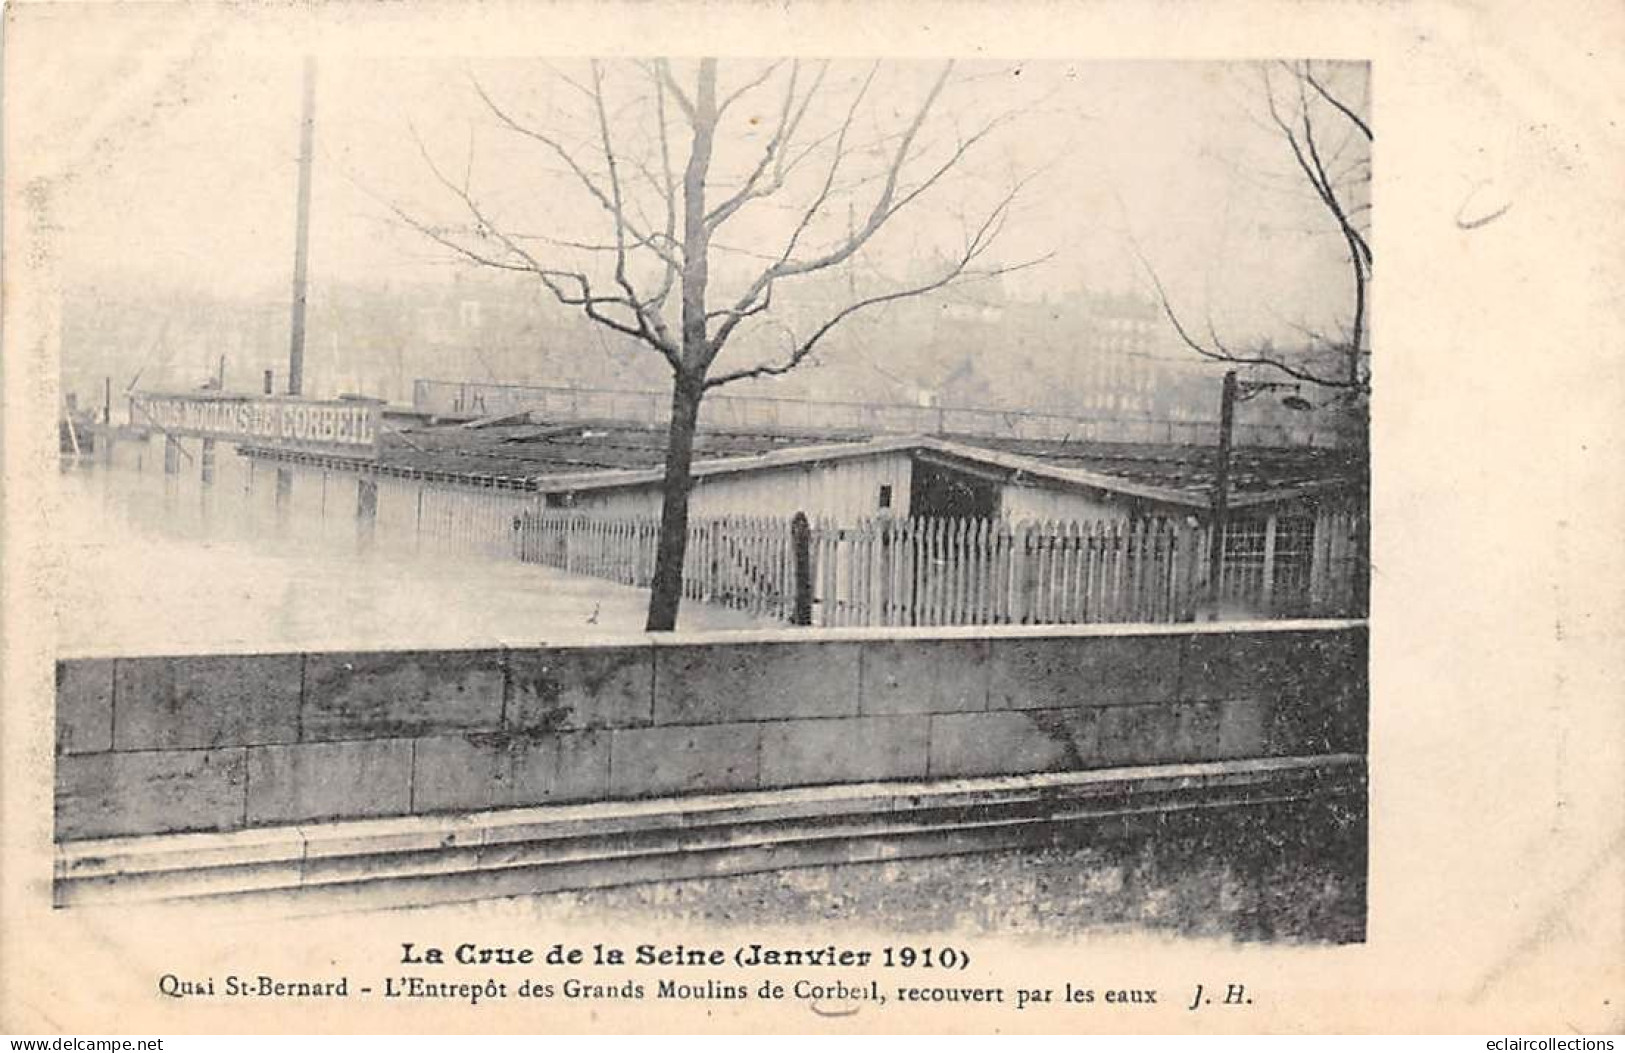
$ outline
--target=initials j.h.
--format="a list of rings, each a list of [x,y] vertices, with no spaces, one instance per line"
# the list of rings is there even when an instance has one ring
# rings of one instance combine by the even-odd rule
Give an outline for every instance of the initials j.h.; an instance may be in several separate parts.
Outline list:
[[[1246,996],[1245,984],[1228,983],[1221,1004],[1230,1006],[1251,1004],[1252,999]],[[1212,999],[1206,995],[1205,985],[1198,984],[1188,1010],[1195,1010],[1212,1003]]]

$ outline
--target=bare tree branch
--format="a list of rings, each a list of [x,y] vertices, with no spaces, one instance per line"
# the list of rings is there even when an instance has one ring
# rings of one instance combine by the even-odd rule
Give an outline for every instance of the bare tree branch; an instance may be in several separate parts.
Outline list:
[[[838,170],[845,155],[844,140],[859,103],[873,79],[873,69],[850,108],[837,139],[835,151],[823,186],[792,234],[779,260],[764,270],[728,312],[712,343],[718,350],[742,321],[761,311],[760,303],[777,281],[823,270],[849,260],[895,215],[933,187],[966,156],[970,150],[1013,116],[1007,113],[992,119],[975,133],[961,140],[951,154],[914,187],[899,195],[899,183],[916,138],[952,71],[952,63],[947,63],[901,136],[885,171],[884,184],[863,225],[831,249],[808,260],[791,259],[798,243],[827,201]]]
[[[610,180],[612,209],[611,214],[614,225],[616,250],[615,279],[626,294],[627,302],[632,306],[641,336],[648,342],[663,351],[677,352],[677,346],[657,308],[640,297],[628,274],[626,235],[629,231],[617,161],[605,105],[601,69],[595,60],[591,63],[592,79],[592,98],[598,118],[601,145]]]
[[[1305,81],[1327,102],[1342,113],[1364,136],[1368,142],[1375,140],[1370,126],[1349,107],[1326,89],[1313,75],[1311,63],[1306,60],[1303,65],[1302,75]]]
[[[1302,67],[1298,90],[1304,141],[1313,167],[1312,180],[1318,174],[1318,184],[1322,192],[1322,199],[1333,216],[1349,248],[1354,290],[1354,299],[1350,343],[1356,354],[1350,357],[1350,383],[1357,382],[1359,365],[1357,353],[1362,344],[1365,325],[1366,287],[1372,257],[1369,245],[1358,229],[1351,223],[1338,198],[1336,190],[1322,163],[1311,118],[1305,83],[1309,78],[1309,65],[1306,61]],[[1302,164],[1302,151],[1294,150]]]
[[[719,118],[726,113],[733,103],[764,83],[783,65],[783,60],[778,60],[771,63],[757,76],[724,98],[717,107],[717,114]],[[790,81],[794,82],[795,77],[793,73]]]
[[[1276,357],[1256,354],[1239,354],[1220,344],[1210,322],[1210,334],[1214,339],[1214,346],[1210,347],[1192,337],[1175,310],[1158,274],[1130,238],[1131,246],[1156,290],[1160,306],[1182,343],[1196,353],[1211,360],[1236,364],[1273,368],[1297,380],[1331,388],[1355,388],[1363,386],[1340,378],[1320,375]]]
[[[663,237],[676,250],[663,257],[666,265],[662,284],[648,303],[656,309],[662,309],[674,286],[680,271],[678,257],[683,250],[675,237],[678,217],[677,198],[677,182],[672,165],[666,113],[666,87],[662,78],[655,77],[656,103],[656,118],[661,161],[661,195],[666,210]]]
[[[665,257],[666,250],[661,249],[655,241],[626,221],[625,212],[618,212],[610,194],[601,187],[563,144],[553,137],[518,122],[492,99],[477,79],[469,77],[476,92],[494,116],[512,131],[540,143],[564,163],[602,209],[620,222],[636,242],[646,245],[658,255]],[[583,86],[577,86],[591,98],[592,92]]]
[[[1321,131],[1312,112],[1310,90],[1352,121],[1368,144],[1371,140],[1370,127],[1313,75],[1311,63],[1278,63],[1296,81],[1297,111],[1290,118],[1284,113],[1268,63],[1259,67],[1265,104],[1271,123],[1287,144],[1299,171],[1333,220],[1346,245],[1353,288],[1353,302],[1347,344],[1338,349],[1346,356],[1347,370],[1343,377],[1328,377],[1308,366],[1287,361],[1269,349],[1240,354],[1224,344],[1209,318],[1207,343],[1196,339],[1177,314],[1158,275],[1131,239],[1132,248],[1155,286],[1161,306],[1183,344],[1207,358],[1239,364],[1270,367],[1302,381],[1327,387],[1366,391],[1370,381],[1363,371],[1367,290],[1372,268],[1372,249],[1355,218],[1369,213],[1369,202],[1347,203],[1342,196],[1347,186],[1369,182],[1369,157],[1358,157],[1335,176],[1331,170],[1351,140],[1353,131],[1346,133],[1328,161],[1321,142]]]
[[[707,224],[713,231],[751,200],[771,195],[783,187],[786,177],[792,166],[786,163],[787,151],[811,103],[818,94],[829,63],[822,64],[812,85],[797,104],[795,97],[800,63],[793,63],[778,123],[759,162],[736,193],[717,206],[707,217]],[[771,164],[774,176],[765,184],[760,182]]]
[[[438,182],[461,202],[474,220],[474,237],[481,241],[495,241],[505,251],[500,255],[493,255],[449,236],[444,229],[425,224],[391,201],[382,202],[401,220],[421,234],[473,263],[502,270],[525,272],[535,275],[561,305],[580,308],[589,319],[622,334],[639,338],[672,362],[676,351],[675,346],[658,338],[643,321],[641,308],[634,295],[609,297],[595,294],[586,275],[580,272],[547,267],[491,221],[475,200],[467,183],[460,185],[448,178],[432,157],[413,128],[412,136],[427,167]],[[630,324],[604,313],[604,307],[622,308],[631,312],[637,324]],[[465,169],[471,179],[472,160]],[[573,292],[566,283],[575,285]]]
[[[664,59],[658,59],[655,64],[656,71],[666,86],[671,95],[692,125],[695,117],[695,110],[693,102],[687,97],[671,72],[669,62]]]
[[[1018,183],[989,213],[968,241],[964,251],[943,274],[928,282],[859,299],[837,312],[816,328],[806,340],[795,346],[784,360],[731,371],[708,379],[705,386],[708,390],[741,380],[788,373],[809,357],[823,339],[842,322],[863,310],[886,303],[925,295],[961,281],[982,280],[1039,266],[1054,257],[1054,252],[1016,264],[971,271],[971,265],[985,253],[998,238],[1013,203],[1023,185]],[[764,311],[770,298],[770,288],[766,299],[744,317]]]

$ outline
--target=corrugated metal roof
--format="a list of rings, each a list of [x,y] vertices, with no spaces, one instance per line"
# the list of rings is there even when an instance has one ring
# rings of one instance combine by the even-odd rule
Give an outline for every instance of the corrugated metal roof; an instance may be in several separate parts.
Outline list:
[[[1060,467],[1074,467],[1207,498],[1216,484],[1218,449],[1208,446],[989,438],[982,436],[959,439],[964,445],[1006,452]],[[1357,452],[1344,449],[1301,447],[1236,447],[1231,454],[1231,491],[1237,498],[1311,486],[1364,484],[1366,469],[1364,458]]]
[[[1049,485],[1090,488],[1182,505],[1206,506],[1215,484],[1217,449],[1201,446],[1001,438],[984,436],[872,436],[867,434],[766,431],[703,431],[695,439],[695,475],[708,476],[915,449]],[[526,479],[542,490],[591,489],[646,485],[661,478],[667,437],[664,429],[616,422],[508,422],[482,425],[389,426],[384,433],[380,462],[395,469]],[[1231,486],[1234,504],[1244,506],[1320,490],[1364,486],[1366,461],[1355,451],[1311,447],[1241,448],[1233,450]]]
[[[537,478],[619,470],[658,469],[664,465],[667,436],[665,430],[619,423],[507,424],[469,429],[456,424],[385,431],[381,459],[386,463],[427,470]],[[778,433],[702,432],[696,437],[695,462],[751,456],[812,445],[867,442],[870,435],[816,436]]]

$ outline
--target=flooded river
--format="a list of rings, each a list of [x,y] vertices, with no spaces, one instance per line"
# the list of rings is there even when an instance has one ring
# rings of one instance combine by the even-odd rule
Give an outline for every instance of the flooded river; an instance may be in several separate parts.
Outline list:
[[[353,516],[311,514],[312,496],[297,492],[279,517],[271,485],[245,483],[243,459],[222,451],[215,485],[203,488],[192,470],[170,475],[145,467],[74,466],[62,472],[53,565],[59,650],[64,655],[125,654],[312,648],[474,647],[580,641],[642,631],[648,592],[521,562],[515,558],[357,543]],[[735,611],[688,602],[679,621],[682,629],[754,628],[770,624]]]

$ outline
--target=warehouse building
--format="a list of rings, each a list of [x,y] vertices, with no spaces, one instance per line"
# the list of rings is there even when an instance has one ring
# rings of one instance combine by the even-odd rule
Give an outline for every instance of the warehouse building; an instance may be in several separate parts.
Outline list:
[[[698,517],[794,515],[845,523],[876,516],[1088,521],[1200,514],[1212,507],[1217,451],[1196,446],[963,437],[712,431],[696,437],[691,513]],[[330,471],[415,477],[486,488],[496,486],[539,493],[544,505],[622,518],[659,514],[666,435],[662,429],[617,423],[559,424],[512,418],[485,426],[421,424],[387,429],[376,462],[248,446],[241,452],[257,461],[296,462]],[[1238,515],[1297,510],[1356,499],[1364,487],[1363,462],[1348,451],[1306,447],[1237,449],[1232,457],[1230,506]]]

